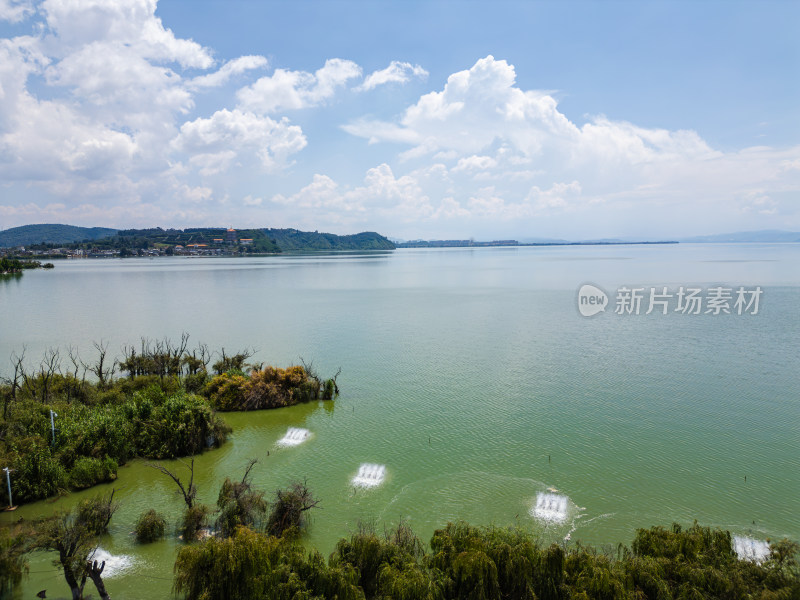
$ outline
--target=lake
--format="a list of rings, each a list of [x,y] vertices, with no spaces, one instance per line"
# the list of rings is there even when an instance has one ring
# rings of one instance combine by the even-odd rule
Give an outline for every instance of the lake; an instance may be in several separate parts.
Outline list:
[[[199,457],[199,499],[213,505],[224,476],[240,476],[249,458],[260,459],[252,475],[257,487],[269,490],[303,479],[321,501],[307,540],[326,554],[363,519],[389,526],[405,518],[427,543],[434,529],[458,518],[477,524],[516,525],[538,532],[544,541],[578,540],[599,545],[631,542],[636,527],[697,522],[757,538],[800,538],[800,418],[798,341],[800,337],[800,244],[683,244],[402,250],[383,253],[230,258],[184,258],[60,261],[52,271],[28,271],[20,278],[0,280],[0,376],[9,374],[11,353],[25,350],[30,363],[37,363],[47,348],[77,348],[86,360],[93,358],[93,342],[103,342],[120,357],[122,345],[190,333],[190,341],[230,352],[254,348],[254,360],[286,367],[303,359],[327,377],[340,370],[341,395],[335,402],[253,413],[224,414],[235,431],[227,445]],[[167,597],[177,541],[136,546],[130,533],[139,514],[151,506],[177,520],[183,506],[172,482],[137,460],[121,468],[114,487],[122,504],[101,547],[118,558],[105,583],[113,598]],[[31,556],[31,575],[21,588],[20,598],[47,587],[49,597],[66,597],[67,587],[47,555]],[[677,310],[679,289],[699,288],[704,301],[719,287],[730,290],[729,312],[688,314]],[[0,515],[2,522],[46,514],[108,485],[57,500],[36,503]],[[578,311],[578,289],[587,282],[608,293],[607,310],[588,318]],[[352,485],[362,463],[385,465],[385,479],[373,488]],[[617,315],[615,308],[621,289],[643,288],[641,311]],[[309,429],[310,439],[292,448],[275,446],[290,426]],[[535,512],[542,493],[568,499],[549,513]],[[652,286],[667,305],[646,314]],[[758,307],[735,304],[740,286],[750,301],[758,288]]]

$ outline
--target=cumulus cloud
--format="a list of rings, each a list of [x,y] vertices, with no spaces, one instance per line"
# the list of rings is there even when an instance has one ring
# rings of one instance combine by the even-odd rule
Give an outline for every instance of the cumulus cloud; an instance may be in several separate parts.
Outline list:
[[[283,164],[289,155],[299,152],[307,143],[300,127],[289,124],[288,119],[277,121],[237,109],[232,111],[224,109],[214,113],[210,118],[200,118],[183,124],[178,135],[172,143],[177,150],[190,154],[206,168],[206,174],[210,174],[208,161],[220,161],[223,170],[229,165],[235,156],[255,155],[264,169],[273,169]]]
[[[416,158],[440,152],[453,152],[467,159],[494,147],[502,147],[522,162],[541,160],[545,155],[574,163],[601,160],[609,162],[639,163],[683,157],[703,158],[713,156],[713,152],[696,132],[643,128],[598,117],[580,127],[559,111],[556,99],[546,92],[531,90],[525,91],[516,86],[516,69],[506,61],[488,57],[478,60],[470,69],[451,74],[442,90],[425,94],[414,104],[407,108],[398,122],[356,121],[344,127],[349,133],[369,139],[371,143],[386,141],[413,144],[414,148],[405,154],[405,158]],[[458,166],[465,170],[467,162]]]
[[[310,183],[291,196],[275,195],[271,201],[277,204],[292,206],[298,208],[317,210],[320,217],[331,222],[353,224],[362,222],[367,215],[398,218],[407,222],[428,217],[433,211],[428,198],[423,192],[417,174],[413,174],[396,177],[388,164],[384,163],[366,171],[362,186],[342,187],[327,175],[316,174]]]
[[[178,63],[183,67],[208,69],[214,62],[210,51],[192,40],[177,38],[171,30],[163,26],[161,19],[155,16],[157,0],[52,0],[46,0],[42,5],[48,27],[56,42],[66,50],[82,47],[89,40],[107,43],[114,46],[127,46],[132,48],[136,54],[146,59]]]
[[[176,36],[156,15],[156,0],[46,0],[38,4],[16,0],[0,0],[0,20],[15,22],[14,30],[29,27],[28,34],[0,40],[0,213],[3,227],[37,220],[127,226],[156,220],[166,225],[217,223],[236,209],[251,218],[280,219],[287,226],[371,229],[394,235],[470,236],[502,223],[505,232],[570,219],[591,224],[623,214],[626,221],[672,219],[678,222],[702,204],[708,214],[738,215],[768,229],[767,219],[789,216],[799,223],[796,196],[800,189],[800,148],[754,147],[725,153],[715,150],[695,131],[644,127],[599,115],[576,120],[563,113],[553,92],[520,88],[513,64],[488,56],[434,85],[431,92],[402,100],[404,108],[395,119],[376,118],[386,107],[371,111],[368,103],[381,94],[357,93],[392,84],[398,99],[412,93],[408,81],[428,77],[422,66],[396,61],[362,78],[362,68],[353,61],[332,57],[314,72],[280,68],[263,77],[269,61],[261,55],[220,58],[196,40]],[[319,152],[303,152],[308,144],[323,143],[334,152],[343,147],[335,135],[321,139],[312,118],[307,132],[289,120],[293,109],[325,110],[326,121],[371,144],[387,144],[375,161],[375,150],[353,138],[346,145],[363,176],[349,179],[310,163]],[[339,108],[358,116],[340,125]]]
[[[375,71],[366,77],[359,89],[367,91],[371,90],[381,85],[392,83],[398,83],[402,84],[408,82],[413,76],[422,79],[427,78],[428,73],[425,69],[418,65],[412,65],[407,62],[392,61],[389,66],[384,69]]]
[[[242,89],[236,94],[241,108],[263,114],[271,114],[280,110],[295,110],[319,105],[332,97],[338,88],[343,87],[349,80],[361,77],[362,69],[355,63],[348,60],[334,58],[326,61],[325,65],[313,74],[307,72],[278,69],[270,76],[260,78],[251,85]]]
[[[45,0],[36,11],[30,3],[2,1],[0,19],[19,20],[32,16],[32,35],[0,39],[0,175],[11,198],[10,186],[36,186],[43,195],[64,201],[65,209],[58,208],[62,202],[40,202],[30,209],[55,218],[68,215],[127,215],[123,210],[86,209],[94,203],[162,202],[166,205],[192,205],[198,219],[204,213],[199,206],[222,201],[228,191],[211,189],[212,182],[194,180],[216,177],[214,184],[227,185],[220,177],[226,170],[256,166],[258,172],[273,172],[290,163],[289,157],[307,145],[302,130],[284,118],[271,119],[238,109],[213,111],[210,115],[187,120],[198,92],[227,85],[234,77],[268,66],[264,56],[250,55],[233,58],[207,74],[185,78],[186,69],[210,70],[215,64],[212,51],[190,39],[180,39],[155,16],[156,0]],[[334,61],[319,71],[313,97],[327,97],[349,67]],[[5,215],[24,216],[4,202]],[[189,214],[165,209],[162,214]]]

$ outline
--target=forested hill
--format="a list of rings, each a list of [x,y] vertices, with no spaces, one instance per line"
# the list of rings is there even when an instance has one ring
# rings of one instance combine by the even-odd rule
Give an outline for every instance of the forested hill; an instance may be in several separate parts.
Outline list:
[[[13,247],[44,243],[61,245],[90,240],[95,240],[115,235],[118,230],[104,227],[94,227],[90,228],[58,224],[35,224],[10,228],[0,232],[0,247]]]
[[[9,236],[8,248],[23,245],[29,250],[41,254],[73,254],[85,256],[188,254],[226,254],[334,251],[394,250],[396,246],[385,237],[373,232],[367,232],[341,236],[329,233],[305,232],[292,229],[274,229],[260,228],[248,229],[202,228],[170,229],[155,228],[118,230],[97,228],[84,228],[61,225],[36,225],[10,229],[0,233],[5,235],[24,228],[35,231],[24,238]],[[60,233],[64,230],[76,230],[70,239]],[[97,231],[105,232],[102,236]]]
[[[395,250],[395,245],[385,237],[375,232],[365,232],[352,235],[345,235],[341,236],[328,233],[304,232],[293,229],[265,229],[264,231],[284,252],[301,251],[336,251],[359,250]]]

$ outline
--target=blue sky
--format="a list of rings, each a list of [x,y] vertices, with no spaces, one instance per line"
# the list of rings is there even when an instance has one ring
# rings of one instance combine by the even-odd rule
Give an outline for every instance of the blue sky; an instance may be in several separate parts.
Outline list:
[[[0,228],[45,222],[122,227],[215,225],[287,227],[347,233],[372,229],[397,238],[528,238],[671,237],[752,229],[800,229],[800,40],[800,4],[793,2],[335,2],[92,0],[0,1]]]

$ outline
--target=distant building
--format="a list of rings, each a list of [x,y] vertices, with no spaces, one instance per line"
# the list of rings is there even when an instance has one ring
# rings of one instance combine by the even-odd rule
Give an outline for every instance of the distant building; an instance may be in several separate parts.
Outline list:
[[[224,241],[224,239],[222,238],[215,238],[211,241],[215,244],[222,244]]]
[[[226,242],[230,244],[235,244],[237,240],[236,235],[236,230],[232,228],[229,228],[226,232]]]
[[[251,238],[243,238],[238,241],[243,245],[252,245],[253,241],[253,239]]]

